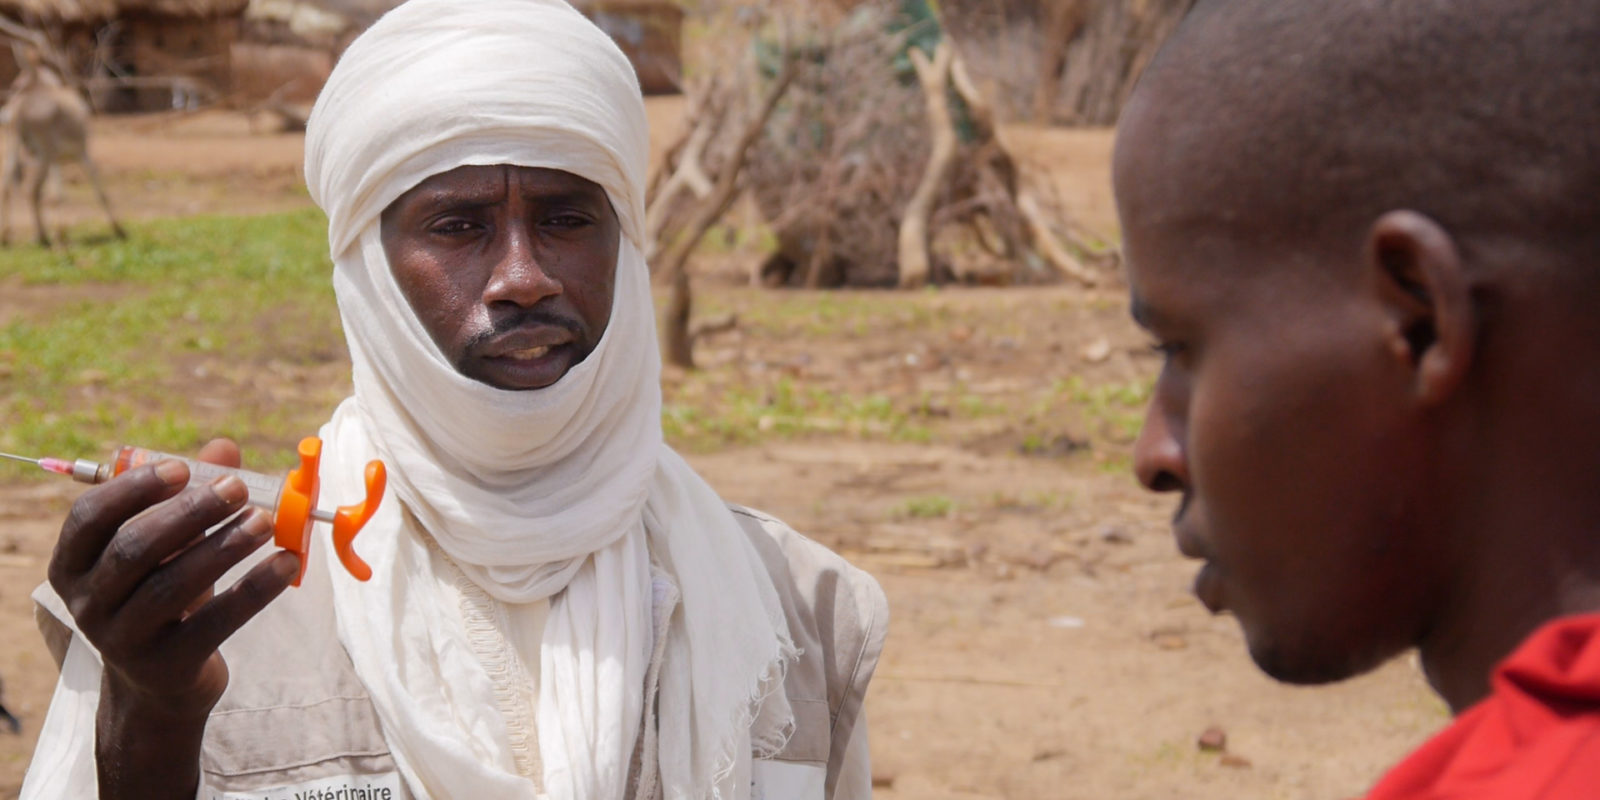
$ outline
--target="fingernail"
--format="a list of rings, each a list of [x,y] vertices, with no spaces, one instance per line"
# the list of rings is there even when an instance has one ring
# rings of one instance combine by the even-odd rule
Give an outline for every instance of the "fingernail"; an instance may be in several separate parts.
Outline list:
[[[170,458],[159,462],[155,467],[155,474],[165,483],[169,485],[180,485],[188,479],[188,471],[182,462]]]
[[[291,580],[298,575],[300,568],[300,558],[298,554],[289,553],[290,558],[278,557],[272,561],[272,569],[277,576],[285,580]]]
[[[234,475],[225,475],[212,483],[213,490],[218,497],[228,503],[237,503],[247,498],[248,494],[247,487]]]
[[[253,538],[260,539],[272,530],[272,525],[266,513],[258,509],[253,508],[245,511],[245,519],[241,521],[240,529],[247,535]]]

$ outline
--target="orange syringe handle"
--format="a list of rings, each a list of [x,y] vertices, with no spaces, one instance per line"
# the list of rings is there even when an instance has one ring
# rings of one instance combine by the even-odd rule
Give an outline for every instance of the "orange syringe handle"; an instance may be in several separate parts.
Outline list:
[[[373,571],[353,550],[353,539],[376,512],[386,487],[386,471],[382,461],[374,460],[367,464],[364,475],[366,497],[361,503],[339,507],[334,516],[332,537],[335,552],[346,570],[359,581],[369,580]]]
[[[278,501],[274,522],[274,540],[277,547],[294,552],[299,556],[300,569],[291,585],[298,587],[303,579],[308,563],[313,517],[320,489],[319,468],[322,441],[316,437],[306,437],[298,444],[300,466],[291,472],[284,481]]]

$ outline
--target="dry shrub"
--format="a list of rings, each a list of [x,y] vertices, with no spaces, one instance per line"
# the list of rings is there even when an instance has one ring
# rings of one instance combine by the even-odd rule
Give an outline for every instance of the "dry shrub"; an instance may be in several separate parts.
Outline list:
[[[734,141],[785,58],[797,60],[800,72],[766,124],[745,165],[739,183],[778,245],[759,273],[767,285],[866,286],[917,285],[901,274],[901,228],[909,203],[928,169],[933,146],[928,99],[910,55],[931,52],[943,37],[936,19],[907,15],[907,0],[863,0],[843,7],[821,3],[773,3],[742,9],[743,36],[717,39],[715,56],[702,56],[689,83],[690,128],[653,184],[652,197],[665,187],[656,239],[665,247],[681,229],[691,195],[672,185],[684,163],[698,164],[708,178],[720,175]],[[1027,181],[995,135],[990,103],[968,106],[955,88],[945,90],[958,135],[954,160],[937,185],[926,226],[932,243],[928,281],[976,280],[972,267],[981,262],[984,282],[1012,282],[1053,279],[1063,272],[1090,283],[1094,281],[1075,266],[1078,259],[1058,246],[1041,246],[1041,220],[1061,230],[1067,226],[1042,194],[1024,189]],[[1072,242],[1070,232],[1060,230],[1046,238]],[[1027,196],[1031,217],[1020,210],[1020,196]]]
[[[749,165],[748,185],[762,216],[775,233],[779,246],[762,271],[767,282],[827,286],[893,286],[898,280],[898,226],[930,155],[931,142],[924,96],[906,54],[908,40],[919,33],[897,18],[899,2],[860,3],[838,26],[804,28],[803,71],[766,130]],[[934,227],[975,211],[979,185],[975,143],[965,142],[936,205]],[[950,277],[948,260],[936,260],[934,280]]]

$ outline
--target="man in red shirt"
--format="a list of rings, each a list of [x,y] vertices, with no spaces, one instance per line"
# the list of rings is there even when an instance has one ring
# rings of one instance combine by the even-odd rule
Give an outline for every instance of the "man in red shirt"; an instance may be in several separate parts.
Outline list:
[[[1145,75],[1125,111],[1117,145],[1115,179],[1135,318],[1153,335],[1165,360],[1136,450],[1136,471],[1148,489],[1182,493],[1173,528],[1182,553],[1205,561],[1194,590],[1208,608],[1236,615],[1257,665],[1279,680],[1305,684],[1344,680],[1415,646],[1429,681],[1458,716],[1454,724],[1381,780],[1369,798],[1600,798],[1600,269],[1600,0],[1202,0]]]

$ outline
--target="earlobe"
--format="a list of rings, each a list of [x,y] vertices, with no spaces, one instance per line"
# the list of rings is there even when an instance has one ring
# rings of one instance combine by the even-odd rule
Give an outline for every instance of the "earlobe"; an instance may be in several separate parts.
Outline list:
[[[1395,350],[1405,354],[1411,365],[1416,398],[1425,406],[1438,406],[1450,398],[1461,385],[1473,362],[1477,333],[1476,311],[1455,242],[1439,224],[1420,213],[1405,210],[1388,212],[1376,221],[1369,232],[1365,259],[1379,281],[1379,295],[1394,322]]]

